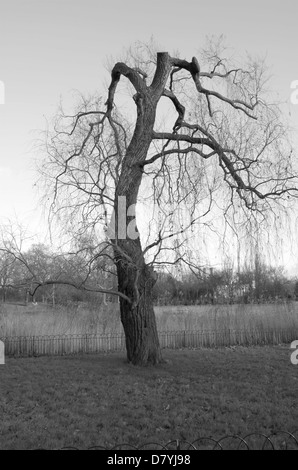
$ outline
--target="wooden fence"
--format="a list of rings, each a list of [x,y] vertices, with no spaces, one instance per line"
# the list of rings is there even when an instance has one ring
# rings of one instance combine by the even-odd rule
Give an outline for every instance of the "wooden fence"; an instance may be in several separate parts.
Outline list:
[[[5,346],[5,357],[20,357],[41,356],[66,355],[84,353],[93,353],[117,351],[125,350],[125,339],[124,334],[115,334],[99,335],[93,334],[73,335],[37,336],[15,337],[0,337]],[[298,330],[286,328],[288,329],[280,329],[262,330],[258,329],[242,330],[232,330],[228,329],[218,332],[209,330],[195,331],[177,331],[159,332],[159,336],[161,348],[177,349],[188,348],[207,348],[241,346],[288,344],[297,339],[298,339]]]

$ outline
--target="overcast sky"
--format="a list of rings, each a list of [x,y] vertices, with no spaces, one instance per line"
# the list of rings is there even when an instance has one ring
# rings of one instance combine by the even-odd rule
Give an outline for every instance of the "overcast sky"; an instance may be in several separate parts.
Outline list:
[[[255,1],[213,0],[209,2],[190,0],[179,1],[159,0],[116,0],[110,1],[88,0],[0,0],[0,79],[5,85],[5,103],[0,105],[0,224],[8,217],[13,218],[17,216],[20,220],[30,225],[32,232],[40,225],[38,203],[33,186],[37,176],[34,170],[34,158],[33,145],[39,135],[37,131],[45,128],[45,118],[49,118],[55,113],[61,97],[69,103],[75,89],[84,92],[102,91],[101,82],[109,80],[105,66],[106,58],[112,55],[119,57],[123,49],[138,40],[148,41],[152,35],[161,48],[170,52],[179,49],[182,57],[190,60],[204,42],[206,36],[224,34],[228,44],[244,55],[246,51],[259,56],[266,56],[266,62],[272,73],[271,85],[288,104],[287,112],[292,124],[298,129],[298,105],[290,104],[291,82],[298,79],[298,56],[297,8],[292,0],[285,0],[281,2]]]

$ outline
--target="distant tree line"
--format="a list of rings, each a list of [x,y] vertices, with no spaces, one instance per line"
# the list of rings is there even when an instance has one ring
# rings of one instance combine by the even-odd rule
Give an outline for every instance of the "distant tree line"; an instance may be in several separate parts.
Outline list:
[[[113,301],[118,302],[118,298],[108,293],[115,288],[116,280],[115,274],[99,261],[90,264],[89,258],[86,262],[86,254],[81,252],[62,254],[55,253],[43,244],[32,245],[29,250],[24,251],[11,244],[7,244],[0,249],[0,297],[3,302],[33,303],[40,302],[55,305],[81,302],[94,303],[108,302]],[[106,289],[107,293],[97,293],[101,289]]]
[[[166,272],[159,273],[157,282],[153,290],[155,303],[161,305],[170,305],[222,304],[245,303],[263,303],[285,301],[298,299],[298,281],[294,279],[288,279],[285,275],[282,268],[270,267],[260,263],[253,269],[245,268],[240,272],[236,272],[232,269],[213,270],[209,270],[208,275],[204,270],[201,276],[190,273],[184,274],[177,279],[174,275]]]
[[[0,297],[3,302],[17,302],[21,303],[40,302],[53,305],[83,302],[94,304],[118,302],[118,297],[111,293],[117,290],[117,280],[113,267],[96,260],[92,263],[86,261],[86,252],[83,256],[80,251],[66,255],[56,254],[43,244],[34,244],[26,252],[7,247],[0,250]],[[210,268],[199,269],[195,272],[186,272],[178,276],[170,272],[158,271],[157,280],[153,288],[153,298],[155,305],[191,305],[278,302],[298,299],[298,279],[290,279],[285,275],[282,267],[277,267],[268,266],[257,257],[253,267],[244,267],[241,271],[228,267],[218,270]],[[104,288],[106,292],[97,292]]]

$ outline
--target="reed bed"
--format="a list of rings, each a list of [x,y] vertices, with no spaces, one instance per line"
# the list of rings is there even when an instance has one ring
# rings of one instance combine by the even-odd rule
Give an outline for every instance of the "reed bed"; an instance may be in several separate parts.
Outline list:
[[[107,334],[115,332],[121,332],[120,318],[118,305],[112,304],[96,306],[90,306],[71,304],[67,306],[58,306],[54,308],[43,304],[35,306],[31,305],[26,306],[7,304],[0,304],[0,336],[12,337],[19,336],[23,336],[82,335],[90,333],[95,334]]]
[[[200,306],[186,307],[156,307],[156,315],[161,347],[177,349],[186,348],[206,348],[288,344],[298,338],[298,302],[280,304],[262,305]],[[43,306],[29,307],[2,305],[0,312],[0,338],[5,344],[5,352],[7,356],[34,356],[105,352],[125,349],[125,340],[119,317],[119,305],[113,304],[92,309],[73,306],[54,308]]]

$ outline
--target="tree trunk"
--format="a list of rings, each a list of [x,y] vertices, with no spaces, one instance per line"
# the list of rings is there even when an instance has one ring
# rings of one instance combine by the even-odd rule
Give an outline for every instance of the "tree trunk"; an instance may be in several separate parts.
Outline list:
[[[113,237],[115,260],[117,268],[119,291],[127,296],[132,301],[130,302],[120,297],[120,305],[121,319],[126,338],[127,358],[130,363],[143,365],[148,363],[157,364],[162,360],[152,300],[152,288],[155,282],[153,269],[146,264],[137,230],[132,234],[129,228],[134,221],[131,222],[132,210],[137,202],[139,189],[141,184],[143,173],[142,165],[146,159],[152,139],[157,105],[162,95],[171,69],[170,58],[167,53],[159,53],[158,56],[156,72],[151,86],[147,87],[137,73],[123,64],[117,64],[112,72],[112,81],[109,91],[108,108],[111,109],[114,91],[121,74],[129,76],[137,92],[133,97],[137,107],[137,119],[133,135],[122,162],[121,172],[115,194],[115,238]]]
[[[147,265],[145,261],[139,237],[132,239],[128,238],[119,240],[115,249],[115,259],[117,268],[118,286],[119,291],[126,295],[132,301],[120,297],[120,308],[121,320],[124,330],[126,342],[127,358],[129,362],[135,365],[156,364],[162,361],[152,297],[152,290],[156,280],[156,276],[152,266]]]
[[[127,357],[128,361],[135,365],[156,364],[162,361],[155,316],[152,300],[152,288],[155,282],[152,268],[143,263],[137,275],[136,270],[129,267],[125,261],[120,261],[117,266],[119,290],[134,299],[137,294],[138,300],[132,305],[124,299],[120,298],[120,306],[121,320],[125,333]]]

